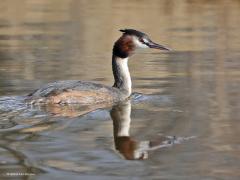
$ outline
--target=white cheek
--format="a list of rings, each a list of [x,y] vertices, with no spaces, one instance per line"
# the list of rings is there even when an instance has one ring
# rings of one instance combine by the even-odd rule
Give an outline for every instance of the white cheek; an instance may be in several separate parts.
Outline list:
[[[133,37],[134,44],[135,44],[137,48],[150,48],[148,46],[140,42],[137,37]]]

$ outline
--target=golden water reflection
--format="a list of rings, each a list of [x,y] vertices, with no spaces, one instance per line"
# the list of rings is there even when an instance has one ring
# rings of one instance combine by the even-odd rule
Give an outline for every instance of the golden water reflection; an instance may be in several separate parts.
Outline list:
[[[142,178],[151,174],[152,178],[162,177],[168,179],[186,178],[195,179],[213,178],[238,179],[239,155],[238,149],[240,96],[239,92],[240,76],[239,70],[240,66],[240,40],[239,36],[240,24],[240,3],[236,0],[221,0],[215,1],[197,0],[172,0],[132,1],[94,0],[90,1],[74,0],[44,0],[40,1],[28,0],[3,0],[0,4],[0,95],[20,95],[29,93],[47,82],[58,80],[74,79],[95,81],[101,83],[112,85],[113,81],[111,69],[111,51],[113,42],[120,36],[118,29],[127,27],[139,29],[149,34],[154,41],[165,44],[175,50],[171,53],[165,54],[154,51],[144,51],[132,57],[129,64],[133,81],[134,91],[141,93],[172,97],[172,106],[162,107],[161,100],[154,98],[140,103],[132,107],[131,134],[126,141],[133,144],[145,139],[154,139],[156,134],[161,133],[166,135],[197,136],[197,140],[166,150],[157,150],[151,153],[151,157],[142,164],[124,164],[112,162],[117,160],[115,152],[111,157],[112,133],[112,121],[101,121],[97,118],[110,120],[101,113],[93,117],[82,116],[67,108],[63,111],[56,108],[45,110],[59,114],[67,114],[71,112],[75,119],[65,127],[55,131],[52,124],[48,125],[45,129],[41,126],[21,132],[15,137],[25,137],[25,133],[32,133],[35,139],[27,138],[20,141],[14,138],[3,142],[4,146],[12,146],[32,157],[36,162],[47,162],[45,166],[53,167],[54,162],[68,162],[63,164],[77,167],[81,161],[94,174],[112,177],[112,173],[121,177],[125,175]],[[23,124],[27,125],[36,123],[36,119],[32,118],[27,119],[11,115],[11,122],[4,124],[8,119],[1,113],[1,123],[5,127]],[[43,120],[53,120],[57,128],[64,120],[68,119],[50,116]],[[63,168],[57,172],[63,176],[69,168]],[[123,174],[111,168],[124,170]],[[50,172],[54,171],[50,168],[46,168]],[[35,163],[39,166],[44,166],[40,163]],[[53,150],[56,157],[52,155]],[[117,145],[119,150],[121,145]]]

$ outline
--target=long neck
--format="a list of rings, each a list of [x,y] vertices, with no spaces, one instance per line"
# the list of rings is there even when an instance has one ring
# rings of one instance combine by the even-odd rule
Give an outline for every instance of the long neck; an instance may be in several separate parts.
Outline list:
[[[113,87],[120,88],[118,89],[125,90],[130,96],[131,92],[132,84],[130,74],[128,67],[128,57],[124,58],[117,57],[117,56],[113,54],[112,61],[112,68],[115,82],[114,83]]]

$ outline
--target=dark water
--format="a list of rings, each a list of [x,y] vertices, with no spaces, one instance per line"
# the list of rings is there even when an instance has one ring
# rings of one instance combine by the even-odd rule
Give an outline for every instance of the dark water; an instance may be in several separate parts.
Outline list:
[[[17,0],[1,0],[0,5],[0,96],[0,166],[0,179],[104,179],[226,179],[240,179],[240,148],[239,144],[240,90],[240,4],[238,0],[200,1],[112,1],[108,0],[96,1],[58,0],[49,1]],[[21,97],[48,82],[71,79],[87,80],[112,85],[113,81],[111,70],[111,51],[113,42],[120,36],[118,29],[127,27],[135,28],[148,33],[154,41],[167,45],[175,50],[169,53],[147,50],[138,53],[129,60],[134,92],[145,94],[136,94],[131,102],[127,101],[117,106],[94,110],[94,107],[31,107],[21,104]]]

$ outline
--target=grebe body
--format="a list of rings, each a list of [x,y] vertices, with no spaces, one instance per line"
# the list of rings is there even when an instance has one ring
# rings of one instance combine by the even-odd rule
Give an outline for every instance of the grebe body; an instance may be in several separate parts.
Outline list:
[[[132,85],[130,73],[128,67],[128,59],[134,52],[138,48],[151,48],[165,50],[170,50],[170,49],[161,45],[154,43],[150,39],[146,34],[136,30],[130,29],[119,30],[124,33],[115,43],[113,47],[112,62],[112,68],[114,79],[114,84],[112,87],[104,85],[91,82],[87,82],[75,80],[61,81],[50,83],[35,91],[27,96],[27,101],[33,104],[43,103],[46,104],[84,104],[86,105],[102,103],[113,103],[121,101],[127,98],[131,95],[132,89]]]
[[[125,99],[130,96],[127,91],[118,89],[118,88],[108,86],[91,82],[87,82],[75,80],[67,80],[65,81],[59,81],[47,84],[41,88],[30,94],[28,96],[27,100],[32,104],[81,104],[85,105],[103,103],[114,103]]]

